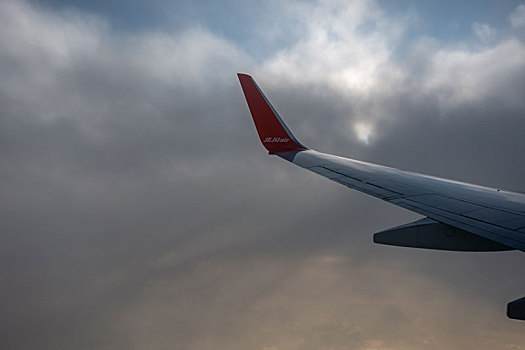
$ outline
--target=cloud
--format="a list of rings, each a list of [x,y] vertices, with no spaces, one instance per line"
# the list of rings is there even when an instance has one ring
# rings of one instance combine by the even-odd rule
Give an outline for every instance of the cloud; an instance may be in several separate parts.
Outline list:
[[[516,7],[515,11],[510,14],[509,19],[509,20],[511,24],[514,28],[519,28],[525,26],[525,5],[521,4]]]
[[[519,38],[512,36],[497,36],[497,29],[482,23],[473,23],[473,30],[485,45],[480,47],[474,43],[440,43],[430,38],[420,38],[406,43],[406,34],[415,23],[411,14],[400,18],[389,16],[373,1],[342,2],[338,1],[325,1],[313,4],[295,4],[286,8],[297,24],[296,32],[304,33],[294,45],[277,52],[266,60],[256,72],[256,76],[262,76],[264,85],[282,92],[286,87],[306,89],[310,99],[324,108],[325,118],[332,118],[332,122],[327,124],[324,120],[312,126],[314,130],[302,130],[302,134],[315,134],[324,128],[334,127],[323,131],[327,134],[351,135],[356,128],[366,125],[377,134],[387,129],[388,125],[399,117],[392,108],[400,98],[411,104],[424,100],[438,110],[439,115],[449,115],[450,110],[474,104],[483,100],[493,100],[517,110],[525,107],[522,97],[525,47]],[[331,140],[322,140],[321,147],[338,148]],[[331,104],[345,107],[338,111]],[[340,102],[323,103],[333,98]]]
[[[438,99],[442,105],[455,107],[468,103],[490,99],[495,99],[509,107],[524,108],[524,103],[520,95],[524,77],[523,73],[525,54],[525,45],[520,41],[513,38],[497,43],[496,45],[478,50],[460,49],[439,50],[433,54],[428,75],[423,83],[424,91]]]
[[[179,31],[120,32],[106,18],[76,10],[62,11],[15,0],[0,3],[0,160],[2,223],[1,267],[2,337],[6,346],[20,348],[200,348],[368,348],[493,348],[493,344],[522,344],[522,327],[504,319],[503,304],[523,292],[523,282],[506,276],[521,274],[523,254],[469,255],[427,252],[372,246],[370,233],[415,219],[415,215],[338,186],[263,154],[234,73],[251,72],[298,136],[309,145],[389,165],[471,181],[522,189],[525,169],[518,159],[523,150],[523,43],[517,37],[502,37],[483,45],[464,43],[453,45],[425,37],[408,42],[404,34],[411,27],[401,18],[392,17],[373,1],[290,3],[272,9],[293,19],[282,26],[302,35],[285,48],[278,48],[261,62],[228,38],[198,24]],[[287,35],[277,22],[271,36]],[[449,332],[468,323],[471,329],[460,334]],[[356,127],[364,142],[355,137]]]
[[[365,143],[368,144],[370,135],[371,135],[372,131],[370,125],[363,123],[357,123],[353,126],[355,126],[355,131],[358,138]]]
[[[486,43],[492,41],[495,37],[497,33],[497,32],[494,28],[489,25],[485,23],[481,23],[475,22],[472,26],[472,28],[475,34],[482,42]]]

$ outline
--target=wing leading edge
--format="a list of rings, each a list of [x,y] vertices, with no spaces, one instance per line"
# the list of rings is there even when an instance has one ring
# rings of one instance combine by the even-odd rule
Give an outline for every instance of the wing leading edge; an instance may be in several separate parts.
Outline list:
[[[268,151],[296,165],[316,173],[342,185],[362,192],[425,216],[426,219],[374,234],[374,242],[383,244],[433,249],[464,251],[499,251],[517,249],[525,252],[525,195],[411,172],[322,153],[306,148],[296,139],[251,77],[244,74],[238,74],[246,99],[261,141]],[[508,316],[517,316],[515,311]]]

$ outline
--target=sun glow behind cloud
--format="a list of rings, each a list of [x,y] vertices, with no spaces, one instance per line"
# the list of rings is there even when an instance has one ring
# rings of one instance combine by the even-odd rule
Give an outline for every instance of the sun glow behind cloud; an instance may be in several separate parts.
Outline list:
[[[373,129],[371,124],[364,122],[357,122],[355,123],[354,124],[354,130],[356,134],[356,135],[360,141],[368,145],[370,140],[370,138],[372,135]]]

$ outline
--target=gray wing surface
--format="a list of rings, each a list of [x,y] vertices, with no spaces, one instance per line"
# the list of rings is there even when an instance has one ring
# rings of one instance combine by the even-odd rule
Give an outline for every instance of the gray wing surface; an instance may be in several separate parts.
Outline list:
[[[426,248],[460,250],[500,250],[517,249],[525,252],[525,195],[406,171],[322,153],[309,149],[300,143],[294,136],[252,78],[245,74],[238,74],[240,82],[262,144],[269,152],[338,183],[373,196],[425,216],[431,220],[423,223],[416,222],[404,228],[405,234],[407,230],[424,228],[424,231],[437,238],[428,244],[419,244],[419,235],[415,244],[409,243],[401,245]],[[481,237],[478,247],[468,248],[469,244],[477,245],[470,237],[467,241],[437,242],[439,234],[447,237],[451,227],[458,229],[464,235],[468,233]],[[487,249],[485,240],[496,242],[493,248]],[[399,226],[394,233],[399,236]]]
[[[288,153],[278,155],[301,167],[316,173],[338,183],[425,216],[434,220],[480,236],[506,246],[525,251],[525,195],[476,185],[434,177],[326,154],[311,150],[297,152],[293,156]]]

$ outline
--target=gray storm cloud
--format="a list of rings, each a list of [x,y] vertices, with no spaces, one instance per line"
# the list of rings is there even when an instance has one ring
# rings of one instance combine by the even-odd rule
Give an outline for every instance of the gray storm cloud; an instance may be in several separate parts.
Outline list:
[[[504,304],[525,294],[525,280],[520,279],[525,261],[522,253],[464,254],[397,249],[372,245],[371,233],[418,218],[414,214],[353,192],[267,156],[259,144],[235,74],[238,70],[252,74],[302,142],[320,150],[415,171],[515,190],[524,190],[525,65],[520,6],[509,18],[510,29],[491,41],[447,45],[431,38],[418,38],[401,46],[411,22],[390,16],[370,1],[295,3],[274,10],[293,18],[294,33],[303,33],[295,42],[261,60],[233,41],[199,25],[176,32],[148,31],[125,33],[114,30],[107,19],[77,10],[56,10],[20,1],[3,1],[0,6],[0,103],[1,245],[0,330],[5,348],[84,349],[126,348],[187,349],[364,349],[523,348],[523,324],[505,319]],[[358,123],[369,127],[368,144],[357,136]]]

